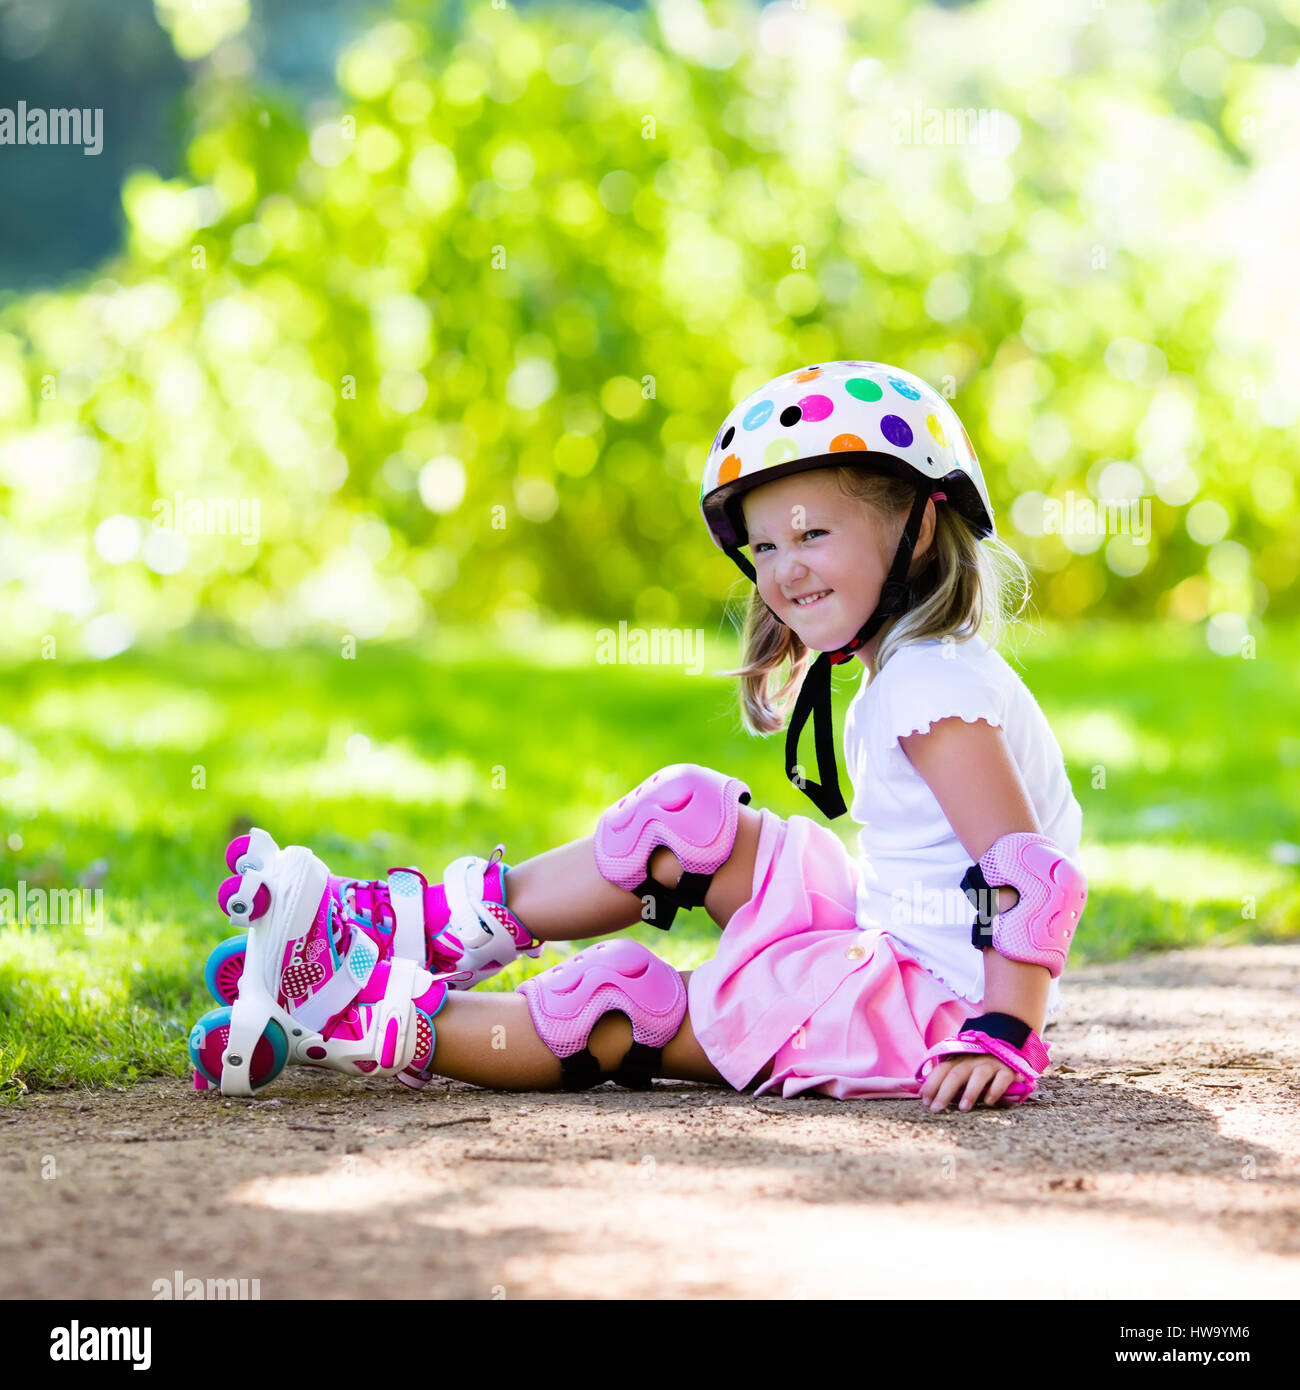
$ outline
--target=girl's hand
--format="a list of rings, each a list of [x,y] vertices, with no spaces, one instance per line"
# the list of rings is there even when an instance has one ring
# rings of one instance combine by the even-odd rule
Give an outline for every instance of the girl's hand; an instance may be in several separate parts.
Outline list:
[[[919,1093],[922,1102],[935,1111],[944,1110],[955,1096],[962,1094],[958,1109],[969,1110],[985,1092],[984,1104],[996,1107],[1007,1088],[1019,1078],[1019,1074],[988,1053],[969,1053],[940,1061],[927,1076]]]

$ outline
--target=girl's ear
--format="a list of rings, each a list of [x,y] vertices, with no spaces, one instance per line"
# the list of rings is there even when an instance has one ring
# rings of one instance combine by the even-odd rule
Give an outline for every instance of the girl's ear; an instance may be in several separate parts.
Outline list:
[[[937,522],[935,504],[932,498],[927,503],[923,516],[916,546],[913,553],[914,559],[923,559],[927,557],[933,542],[934,534]]]

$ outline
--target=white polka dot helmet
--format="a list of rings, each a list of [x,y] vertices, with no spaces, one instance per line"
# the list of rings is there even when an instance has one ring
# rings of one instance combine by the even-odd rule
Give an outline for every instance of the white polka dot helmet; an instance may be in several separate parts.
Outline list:
[[[876,468],[915,480],[940,482],[945,499],[966,519],[978,537],[995,535],[993,514],[982,473],[968,434],[949,402],[924,381],[894,366],[854,360],[808,366],[775,378],[734,407],[717,433],[706,462],[700,496],[701,510],[715,544],[727,553],[747,543],[740,499],[747,490],[789,474],[858,459]]]

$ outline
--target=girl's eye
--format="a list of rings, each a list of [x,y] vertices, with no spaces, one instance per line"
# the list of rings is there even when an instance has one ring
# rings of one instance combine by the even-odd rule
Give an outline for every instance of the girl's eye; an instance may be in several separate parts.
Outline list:
[[[803,533],[803,538],[806,539],[811,536],[825,534],[829,533],[823,528],[813,528]],[[765,547],[769,547],[771,543],[765,542],[755,543],[752,549],[755,555],[763,553]]]

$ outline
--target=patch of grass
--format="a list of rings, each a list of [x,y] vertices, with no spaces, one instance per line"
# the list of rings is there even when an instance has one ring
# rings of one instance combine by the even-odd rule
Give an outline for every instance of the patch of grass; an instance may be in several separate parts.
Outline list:
[[[348,661],[332,647],[259,652],[197,639],[99,662],[37,662],[5,671],[5,717],[0,729],[0,891],[27,897],[98,886],[103,912],[80,924],[0,926],[0,1102],[47,1087],[125,1085],[147,1074],[189,1075],[184,1043],[191,1021],[212,1006],[201,977],[208,950],[232,931],[215,904],[227,840],[253,822],[283,843],[307,843],[336,871],[370,878],[409,862],[436,880],[450,859],[506,842],[509,863],[590,833],[601,810],[660,766],[689,760],[727,769],[749,782],[755,805],[821,819],[781,774],[783,735],[760,741],[741,732],[733,683],[707,673],[735,663],[734,647],[710,645],[700,675],[676,667],[598,665],[581,629],[565,629],[521,652],[446,633],[433,647],[365,645]],[[1166,947],[1294,936],[1300,917],[1300,700],[1287,675],[1300,667],[1300,628],[1265,628],[1254,659],[1215,657],[1196,632],[1100,624],[1028,637],[1013,660],[1055,728],[1084,814],[1084,858],[1091,898],[1072,964]],[[713,956],[718,930],[700,910],[680,916],[670,934],[643,927],[634,934],[685,971]],[[862,670],[856,664],[836,675],[837,732]],[[510,989],[540,965],[527,959],[479,988]],[[852,849],[857,831],[846,816],[832,827]],[[548,950],[548,965],[576,944]]]

